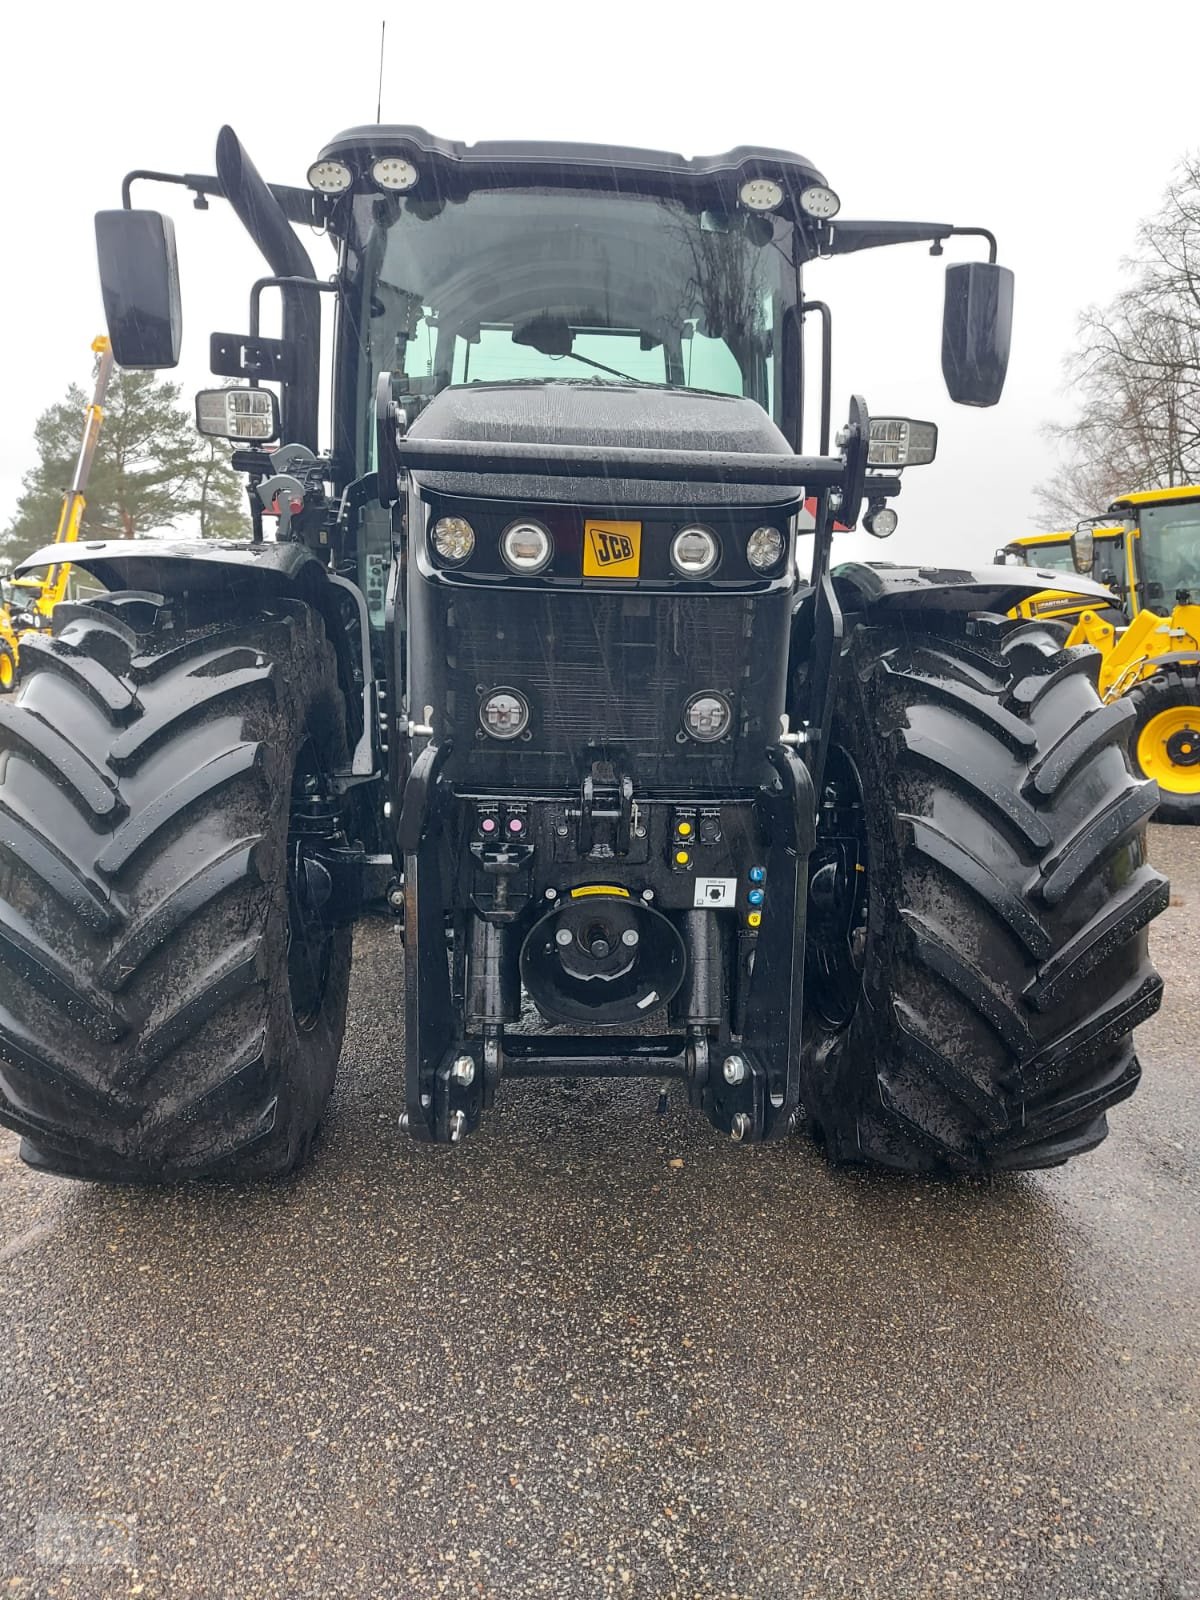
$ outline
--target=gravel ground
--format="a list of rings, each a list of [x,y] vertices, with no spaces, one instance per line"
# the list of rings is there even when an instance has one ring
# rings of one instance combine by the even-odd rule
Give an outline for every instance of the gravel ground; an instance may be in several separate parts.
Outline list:
[[[15,1138],[0,1135],[0,1596],[341,1597],[814,1597],[1200,1600],[1200,1097],[1193,1013],[1200,995],[1195,936],[1200,838],[1157,828],[1153,852],[1173,878],[1175,904],[1156,926],[1156,953],[1169,981],[1167,1010],[1141,1033],[1146,1079],[1099,1152],[1065,1169],[986,1184],[924,1182],[829,1170],[811,1146],[734,1147],[674,1099],[661,1116],[649,1085],[510,1085],[482,1133],[459,1151],[423,1151],[396,1134],[401,1088],[395,930],[373,923],[360,936],[353,1022],[329,1132],[311,1171],[267,1190],[109,1191],[35,1176],[17,1161]]]

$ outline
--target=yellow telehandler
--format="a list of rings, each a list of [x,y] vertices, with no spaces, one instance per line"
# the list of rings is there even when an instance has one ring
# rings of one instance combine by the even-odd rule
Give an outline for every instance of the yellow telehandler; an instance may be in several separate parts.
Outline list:
[[[1112,503],[1105,517],[1082,522],[1075,531],[1019,537],[997,553],[997,561],[1092,577],[1112,589],[1113,607],[1098,607],[1064,587],[1051,587],[1021,603],[1015,615],[1070,622],[1068,645],[1088,644],[1101,653],[1099,688],[1107,703],[1125,699],[1133,725],[1132,750],[1141,773],[1159,782],[1161,821],[1200,822],[1200,484],[1124,494]]]
[[[33,634],[48,631],[55,606],[66,597],[72,570],[68,562],[57,562],[42,571],[6,580],[0,600],[0,693],[13,688],[19,673],[21,640]],[[86,505],[86,492],[104,415],[104,403],[113,367],[113,357],[108,338],[100,335],[90,346],[99,357],[92,400],[86,410],[82,441],[71,485],[64,495],[53,542],[57,544],[77,542]]]

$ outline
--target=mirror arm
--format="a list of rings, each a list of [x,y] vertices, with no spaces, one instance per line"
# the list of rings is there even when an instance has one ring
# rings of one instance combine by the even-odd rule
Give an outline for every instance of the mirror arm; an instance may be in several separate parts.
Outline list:
[[[125,175],[121,185],[122,207],[126,210],[132,210],[131,191],[134,181],[146,181],[183,186],[193,191],[195,209],[208,209],[208,196],[223,197],[223,191],[216,177],[188,174],[175,174],[145,169],[135,169]]]
[[[225,190],[218,178],[210,175],[168,173],[149,169],[135,169],[125,175],[121,185],[122,207],[126,210],[133,209],[131,197],[132,184],[137,181],[153,182],[184,187],[193,192],[193,203],[196,209],[207,210],[209,197],[228,199]],[[268,184],[267,188],[280,205],[290,221],[303,225],[323,227],[327,220],[324,197],[313,191],[285,185]]]
[[[935,241],[930,251],[930,255],[941,255],[943,251],[943,242],[945,237],[954,236],[970,236],[983,238],[988,242],[989,250],[988,260],[990,264],[997,264],[997,242],[994,234],[989,230],[978,227],[954,227],[949,230],[949,234]]]

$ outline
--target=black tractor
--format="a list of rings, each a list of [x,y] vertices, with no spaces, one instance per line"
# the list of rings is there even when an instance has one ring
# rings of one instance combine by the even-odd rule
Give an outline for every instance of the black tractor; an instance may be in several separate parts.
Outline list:
[[[335,138],[298,188],[266,185],[229,128],[219,136],[215,176],[130,173],[120,209],[96,218],[102,289],[116,361],[149,370],[178,363],[181,298],[170,219],[130,204],[134,185],[172,183],[232,205],[270,268],[252,288],[248,335],[213,334],[210,363],[225,385],[197,396],[200,431],[229,440],[248,485],[252,538],[229,545],[170,537],[81,545],[75,560],[105,592],[55,611],[52,632],[28,643],[19,695],[0,704],[0,1112],[32,1166],[75,1177],[124,1181],[277,1176],[305,1161],[331,1094],[346,1020],[354,919],[380,913],[403,923],[394,983],[369,1002],[393,1023],[407,1078],[400,1127],[419,1140],[456,1143],[476,1131],[507,1076],[676,1078],[718,1131],[747,1144],[805,1130],[835,1159],[939,1174],[1047,1166],[1094,1147],[1140,1075],[1131,1033],[1161,999],[1146,936],[1168,888],[1144,857],[1156,786],[1131,775],[1125,718],[1096,695],[1097,656],[1064,646],[1061,628],[1006,615],[1042,581],[1021,569],[949,570],[830,562],[837,526],[890,533],[903,470],[933,460],[933,423],[871,416],[858,397],[830,447],[830,311],[801,287],[808,261],[886,245],[981,239],[990,258],[947,267],[941,365],[953,400],[982,407],[999,400],[1008,360],[1013,283],[985,229],[846,220],[825,177],[801,156],[746,146],[707,160],[610,146],[447,143],[411,126],[368,126]],[[805,348],[816,344],[819,380],[809,402],[820,448],[803,453]],[[296,228],[324,231],[337,269],[319,278]],[[332,401],[322,417],[321,331],[333,311]],[[280,336],[263,331],[263,294],[281,299]]]

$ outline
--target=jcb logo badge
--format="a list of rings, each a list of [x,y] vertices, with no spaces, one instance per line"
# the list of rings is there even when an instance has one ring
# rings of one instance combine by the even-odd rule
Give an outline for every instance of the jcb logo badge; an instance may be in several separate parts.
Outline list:
[[[597,563],[602,567],[630,560],[634,553],[633,541],[626,535],[609,530],[593,529],[591,535]]]
[[[641,522],[615,522],[590,520],[585,523],[583,570],[584,577],[635,578],[639,575],[640,559]]]

